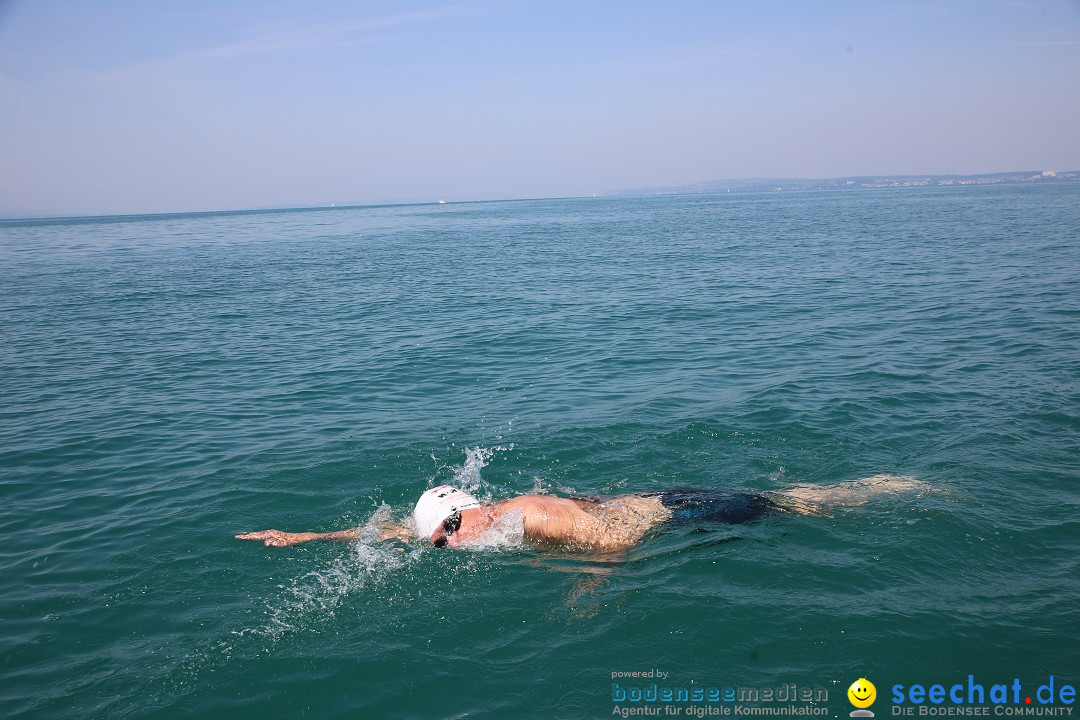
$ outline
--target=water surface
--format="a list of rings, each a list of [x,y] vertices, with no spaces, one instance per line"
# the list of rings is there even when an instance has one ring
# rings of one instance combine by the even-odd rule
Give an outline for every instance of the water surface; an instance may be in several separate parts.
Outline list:
[[[825,686],[831,717],[849,712],[843,693],[858,676],[874,679],[881,697],[893,683],[950,682],[973,674],[990,682],[1077,682],[1080,380],[1080,185],[542,201],[0,222],[0,389],[0,573],[0,706],[9,717],[583,717],[611,717],[611,672],[661,668],[675,685]],[[331,530],[404,515],[425,487],[453,480],[492,500],[526,492],[601,494],[678,487],[778,488],[850,480],[877,473],[913,475],[933,489],[815,518],[784,516],[748,526],[665,532],[620,558],[593,558],[523,551],[446,552],[365,542],[276,549],[230,539],[237,532],[267,528]]]

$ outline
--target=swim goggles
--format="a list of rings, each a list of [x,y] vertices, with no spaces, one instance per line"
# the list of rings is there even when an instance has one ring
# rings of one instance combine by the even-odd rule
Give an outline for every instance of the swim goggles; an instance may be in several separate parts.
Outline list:
[[[461,521],[461,511],[454,513],[445,519],[442,524],[444,534],[432,542],[436,548],[441,548],[446,546],[448,537],[460,529]]]

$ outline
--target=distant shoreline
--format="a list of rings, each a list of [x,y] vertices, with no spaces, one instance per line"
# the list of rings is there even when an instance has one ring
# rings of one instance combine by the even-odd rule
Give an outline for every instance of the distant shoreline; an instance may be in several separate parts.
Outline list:
[[[910,187],[937,187],[1008,184],[1041,184],[1080,181],[1080,170],[1066,171],[1017,171],[981,174],[919,175],[881,175],[810,179],[802,178],[761,178],[714,180],[674,186],[650,186],[607,192],[602,197],[654,196],[661,195],[711,194],[729,192],[758,192],[781,191],[870,189]]]
[[[1080,181],[1080,170],[1064,171],[1027,171],[962,175],[899,175],[855,176],[819,179],[791,178],[761,178],[716,180],[673,186],[652,186],[611,191],[591,195],[506,198],[483,200],[454,199],[441,203],[437,200],[414,200],[270,206],[266,207],[131,213],[115,212],[96,214],[21,214],[17,211],[0,209],[0,222],[92,220],[112,218],[143,218],[187,215],[252,214],[269,212],[320,211],[324,210],[489,202],[522,202],[542,200],[668,196],[791,191],[838,190],[1014,184],[1054,184]]]

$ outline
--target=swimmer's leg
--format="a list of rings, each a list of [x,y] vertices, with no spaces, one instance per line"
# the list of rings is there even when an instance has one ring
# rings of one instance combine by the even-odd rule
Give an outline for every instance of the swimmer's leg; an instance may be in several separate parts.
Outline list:
[[[828,485],[799,485],[786,490],[770,491],[763,493],[784,510],[791,513],[820,516],[826,516],[833,508],[859,506],[878,496],[897,494],[927,489],[928,485],[911,476],[901,476],[880,474],[858,480]]]

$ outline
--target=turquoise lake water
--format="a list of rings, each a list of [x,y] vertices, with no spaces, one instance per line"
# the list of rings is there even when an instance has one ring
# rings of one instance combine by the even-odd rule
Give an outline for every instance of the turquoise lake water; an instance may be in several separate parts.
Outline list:
[[[848,716],[847,685],[863,676],[878,685],[877,717],[888,717],[890,686],[967,681],[1077,684],[1080,679],[1080,184],[538,201],[0,222],[0,499],[0,716],[24,718],[128,717],[611,718],[613,673],[660,669],[671,687],[824,687],[829,718]],[[453,551],[366,542],[272,548],[231,538],[249,529],[332,530],[408,514],[421,490],[454,481],[491,500],[526,492],[605,494],[679,487],[772,489],[853,480],[879,473],[915,476],[925,489],[836,510],[830,517],[778,516],[750,525],[670,529],[621,556],[596,557],[526,550]]]

